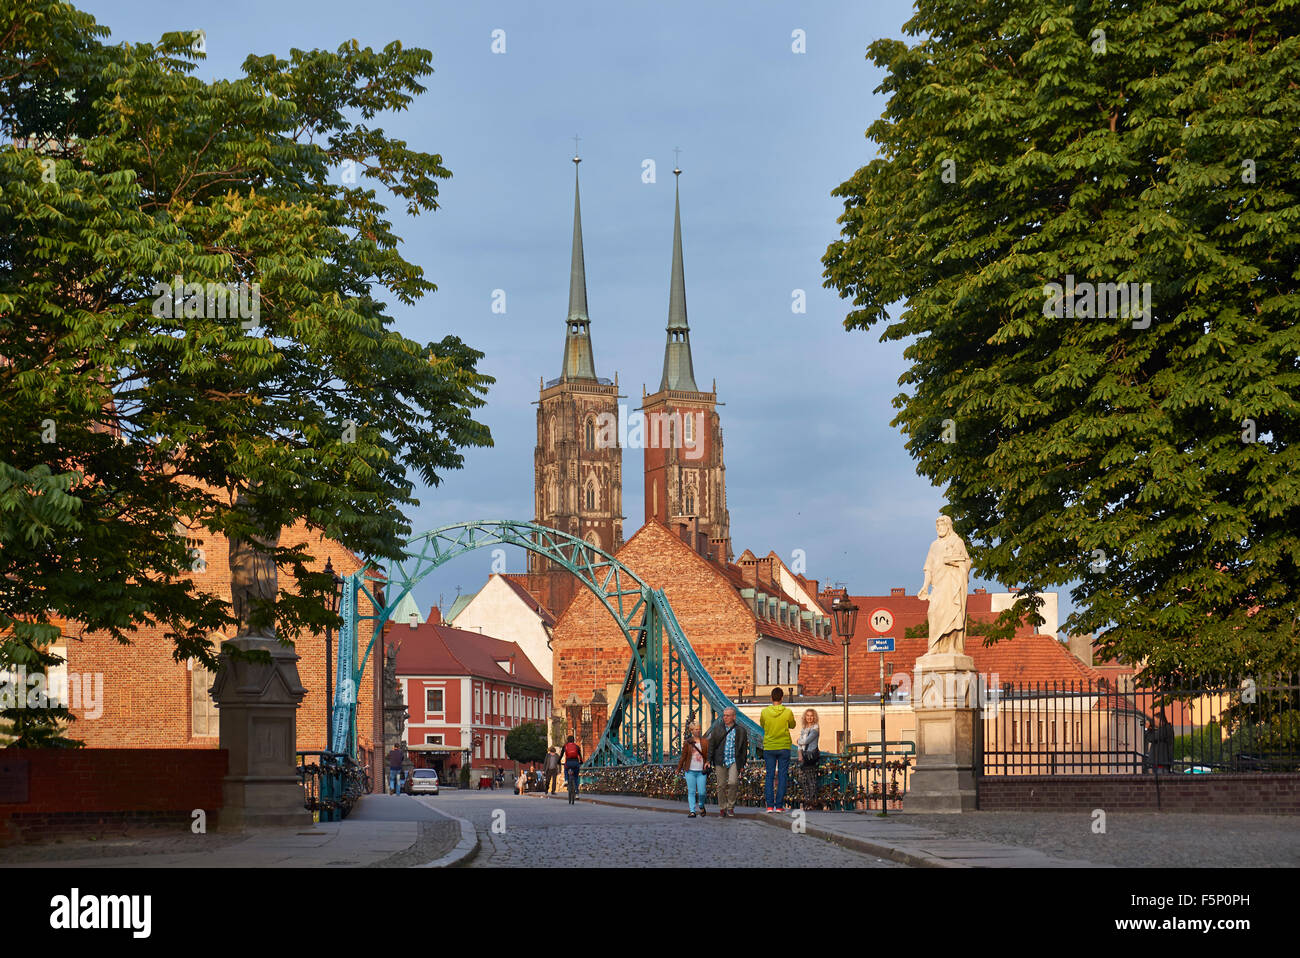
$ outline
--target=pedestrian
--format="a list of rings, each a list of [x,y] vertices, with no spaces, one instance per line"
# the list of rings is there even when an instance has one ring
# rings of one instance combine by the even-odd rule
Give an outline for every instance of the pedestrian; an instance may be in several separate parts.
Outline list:
[[[802,807],[806,810],[813,808],[817,803],[820,752],[819,747],[819,715],[814,709],[809,708],[803,713],[801,730],[798,738],[799,760],[799,772],[802,796]]]
[[[705,798],[707,766],[707,745],[695,723],[688,726],[688,731],[678,763],[678,771],[685,773],[687,792],[689,817],[705,816]]]
[[[389,772],[389,793],[395,794],[399,792],[401,784],[404,755],[399,744],[395,744],[393,748],[387,756]]]
[[[555,747],[551,746],[548,750],[544,765],[546,781],[545,791],[551,794],[555,794],[556,790],[556,785],[560,764],[560,760]]]
[[[767,812],[783,812],[790,756],[793,745],[789,731],[796,726],[796,720],[792,711],[782,704],[783,690],[778,686],[771,690],[771,705],[763,709],[760,716],[760,723],[764,732],[764,755],[766,770],[764,788]]]
[[[575,742],[574,736],[569,735],[564,748],[564,764],[566,784],[568,788],[570,806],[575,804],[578,787],[579,770],[582,763],[582,755],[580,746]]]
[[[707,765],[711,765],[716,772],[719,812],[720,818],[735,817],[734,809],[740,775],[748,755],[749,746],[747,732],[736,720],[736,709],[729,707],[724,710],[721,722],[714,724],[707,737]]]

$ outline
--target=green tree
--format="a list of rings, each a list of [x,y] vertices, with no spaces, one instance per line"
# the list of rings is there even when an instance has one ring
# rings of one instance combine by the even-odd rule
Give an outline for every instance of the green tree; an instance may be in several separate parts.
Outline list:
[[[17,144],[0,152],[0,664],[53,665],[47,650],[67,618],[126,642],[141,627],[163,626],[176,656],[216,664],[208,634],[234,622],[226,600],[198,589],[189,574],[207,560],[194,549],[205,533],[245,539],[301,522],[364,556],[396,558],[409,529],[403,509],[414,504],[412,473],[433,485],[463,462],[461,449],[492,444],[487,428],[472,419],[491,381],[475,369],[481,355],[453,336],[422,344],[395,333],[384,299],[411,305],[436,287],[404,257],[379,190],[387,191],[412,215],[436,209],[437,181],[450,176],[439,155],[416,151],[369,123],[381,111],[406,109],[431,71],[429,52],[392,43],[379,52],[347,42],[335,52],[292,50],[287,57],[249,56],[238,79],[206,82],[191,75],[204,55],[195,35],[168,33],[155,44],[106,45],[107,30],[82,11],[51,0],[18,0],[0,9],[0,126]],[[273,550],[283,585],[274,607],[257,610],[287,640],[330,619],[321,599],[332,585],[301,548],[283,543]]]
[[[527,722],[512,729],[506,736],[505,749],[507,757],[521,763],[539,762],[544,760],[547,750],[547,742],[545,724],[541,722]]]
[[[884,70],[885,113],[868,131],[880,154],[833,192],[844,200],[841,236],[824,255],[826,284],[853,302],[844,324],[851,330],[883,326],[881,339],[907,341],[896,419],[921,474],[946,489],[951,514],[981,574],[1023,589],[1017,617],[1039,590],[1072,583],[1077,611],[1064,627],[1099,634],[1104,653],[1144,662],[1148,675],[1189,676],[1227,670],[1245,674],[1300,666],[1297,607],[1300,596],[1300,363],[1300,29],[1300,11],[1293,3],[1227,4],[1142,0],[1126,4],[1029,0],[968,4],[921,0],[906,30],[919,41],[877,40],[868,58]],[[1077,285],[1067,313],[1063,288],[1072,283],[1122,283],[1149,284],[1149,313],[1119,309],[1118,289],[1098,288],[1105,310]]]

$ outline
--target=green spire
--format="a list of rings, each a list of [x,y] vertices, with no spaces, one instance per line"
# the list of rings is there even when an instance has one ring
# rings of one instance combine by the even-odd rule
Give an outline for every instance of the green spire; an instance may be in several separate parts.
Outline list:
[[[689,338],[685,290],[680,217],[680,169],[673,169],[676,180],[675,216],[669,311],[663,375],[659,389],[698,392],[694,377]]]
[[[590,321],[588,316],[578,179],[578,165],[582,160],[575,155],[575,199],[569,303],[562,372],[561,379],[566,380],[589,380],[596,379],[590,336]]]

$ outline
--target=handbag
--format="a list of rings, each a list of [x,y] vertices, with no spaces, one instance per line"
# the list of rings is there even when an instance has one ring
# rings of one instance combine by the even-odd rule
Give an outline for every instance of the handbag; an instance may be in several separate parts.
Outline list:
[[[820,752],[819,748],[812,748],[810,749],[803,749],[802,753],[803,757],[802,763],[804,767],[815,767],[819,764],[820,756]]]

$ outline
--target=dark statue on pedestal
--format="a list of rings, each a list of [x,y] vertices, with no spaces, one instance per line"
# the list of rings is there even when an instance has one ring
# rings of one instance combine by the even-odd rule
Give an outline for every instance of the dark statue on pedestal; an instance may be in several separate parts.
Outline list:
[[[266,550],[278,547],[279,535],[278,529],[273,536],[244,540],[232,536],[229,541],[229,563],[231,579],[232,610],[237,620],[236,636],[275,638],[274,620],[258,625],[252,624],[255,610],[272,606],[277,598],[278,586],[277,570],[274,558]],[[236,508],[247,509],[248,500],[242,491],[236,499]]]

